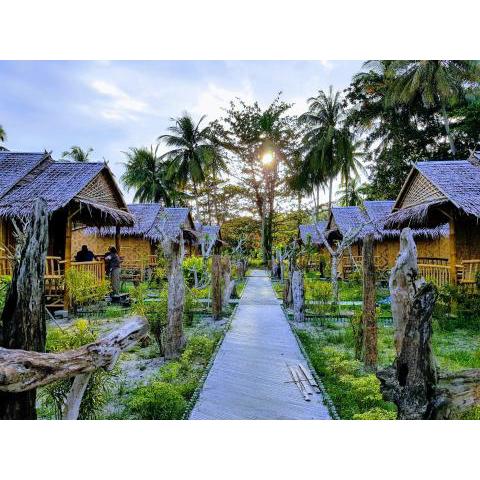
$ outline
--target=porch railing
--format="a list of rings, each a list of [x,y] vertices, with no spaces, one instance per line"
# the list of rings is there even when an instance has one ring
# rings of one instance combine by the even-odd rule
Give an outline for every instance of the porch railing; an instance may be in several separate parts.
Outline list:
[[[71,268],[80,271],[88,272],[92,273],[99,282],[105,280],[105,265],[103,259],[98,261],[80,262],[71,262]]]
[[[431,282],[438,286],[442,286],[450,283],[450,277],[451,277],[449,265],[442,265],[430,263],[419,263],[418,265],[419,275],[425,278],[426,281]]]

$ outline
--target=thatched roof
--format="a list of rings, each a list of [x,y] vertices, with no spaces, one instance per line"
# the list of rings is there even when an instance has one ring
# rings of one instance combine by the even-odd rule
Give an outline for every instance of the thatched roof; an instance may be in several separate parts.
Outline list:
[[[370,220],[365,212],[361,210],[358,206],[349,206],[347,207],[332,207],[330,217],[326,229],[326,235],[329,240],[334,239],[334,240],[342,238],[351,233],[358,230],[354,237],[354,241],[360,240],[362,238],[368,233],[372,232],[375,234],[377,233],[373,227],[369,224]]]
[[[394,213],[390,215],[386,223],[386,228],[401,228],[405,226],[416,227],[435,227],[446,222],[448,218],[445,212],[449,211],[459,215],[465,215],[480,222],[480,167],[474,161],[450,160],[448,161],[438,161],[420,162],[413,166],[397,199],[394,208]]]
[[[22,179],[26,175],[30,172],[41,162],[45,159],[51,156],[47,153],[34,153],[20,152],[0,151],[0,167],[1,171],[0,180],[0,198],[4,195]]]
[[[376,232],[375,236],[378,240],[390,238],[399,238],[400,234],[400,229],[385,229],[385,222],[391,213],[395,203],[393,200],[381,200],[379,201],[364,201],[364,207],[367,215],[372,222]],[[412,231],[414,238],[436,239],[436,238],[448,236],[449,229],[447,223],[434,228],[418,228],[412,229]]]
[[[0,178],[4,177],[2,185],[2,193],[0,197],[0,217],[25,217],[31,214],[34,199],[41,198],[46,201],[48,213],[52,213],[66,207],[71,204],[76,211],[75,220],[92,225],[133,225],[133,217],[129,214],[121,193],[108,167],[103,163],[56,162],[47,154],[31,153],[1,152],[0,157]],[[14,165],[18,165],[20,173],[16,172]]]
[[[324,232],[327,225],[327,221],[320,221],[313,224],[308,224],[300,225],[298,235],[301,241],[305,245],[309,244],[313,245],[320,246],[324,243],[319,234],[318,230]]]
[[[380,241],[392,238],[399,238],[400,234],[400,230],[396,229],[386,229],[385,225],[386,221],[390,214],[395,203],[393,200],[380,200],[378,201],[364,201],[363,208],[357,206],[353,207],[333,207],[332,212],[327,229],[327,234],[330,239],[340,239],[354,230],[360,229],[354,240],[355,241],[363,239],[367,233],[373,233],[376,241]],[[415,238],[427,238],[434,239],[448,235],[448,225],[442,224],[435,228],[417,228],[412,231]]]
[[[222,244],[220,226],[216,225],[202,225],[199,221],[195,222],[195,226],[197,233],[198,243],[203,253],[209,253],[212,249],[215,244]]]
[[[189,208],[165,207],[158,203],[150,203],[146,204],[129,204],[128,208],[134,218],[134,226],[127,228],[122,228],[119,233],[123,236],[136,236],[146,238],[153,241],[159,241],[165,236],[170,238],[174,238],[179,235],[181,231],[188,230],[193,232],[195,229]],[[115,228],[110,227],[98,228],[85,228],[84,233],[88,235],[111,236],[115,236]]]

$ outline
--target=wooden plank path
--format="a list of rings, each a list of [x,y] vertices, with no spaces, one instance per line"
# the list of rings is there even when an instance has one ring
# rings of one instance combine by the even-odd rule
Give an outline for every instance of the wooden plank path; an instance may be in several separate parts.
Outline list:
[[[230,328],[226,335],[189,419],[331,419],[320,394],[311,395],[311,401],[307,402],[291,377],[288,365],[307,365],[282,311],[280,303],[276,298],[269,279],[263,271],[255,270],[249,279]]]

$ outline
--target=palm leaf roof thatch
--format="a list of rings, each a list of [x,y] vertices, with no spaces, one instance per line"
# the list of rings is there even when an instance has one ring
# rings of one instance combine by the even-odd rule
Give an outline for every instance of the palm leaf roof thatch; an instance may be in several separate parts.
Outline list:
[[[164,207],[158,203],[146,203],[144,204],[129,204],[128,208],[134,218],[134,222],[133,226],[126,228],[122,228],[120,232],[122,236],[133,236],[142,237],[154,241],[160,241],[164,238],[175,238],[179,236],[181,232],[187,230],[191,232],[195,232],[195,227],[190,213],[190,209],[185,207]],[[85,229],[84,233],[88,235],[111,236],[115,236],[115,228],[110,227],[96,228],[90,227]]]
[[[345,207],[332,207],[330,217],[326,229],[326,237],[330,240],[336,240],[347,236],[353,235],[352,240],[354,242],[362,239],[367,233],[372,233],[377,237],[379,236],[367,214],[357,206],[349,206]]]
[[[366,213],[376,231],[376,239],[399,238],[401,231],[398,229],[386,229],[385,224],[391,213],[395,203],[395,200],[380,200],[376,201],[364,201],[363,205]],[[448,236],[449,229],[447,224],[442,224],[434,228],[416,228],[412,230],[414,238],[435,239]]]
[[[45,200],[48,212],[52,213],[71,205],[75,212],[75,220],[90,225],[117,225],[126,226],[133,225],[133,218],[129,212],[118,187],[111,172],[105,163],[87,163],[55,162],[48,153],[29,153],[4,152],[0,153],[0,178],[2,178],[0,200],[0,217],[27,217],[32,213],[33,199],[40,198]],[[14,166],[18,164],[18,173]]]
[[[220,244],[224,243],[221,238],[221,230],[219,225],[204,225],[197,221],[195,223],[195,227],[197,232],[198,244],[204,256],[208,256],[214,246]]]
[[[472,218],[480,222],[480,166],[474,158],[469,160],[456,160],[420,162],[413,166],[405,182],[394,206],[394,212],[388,218],[386,222],[386,228],[419,227],[434,227],[444,223],[448,220],[447,211],[453,211],[460,215]]]
[[[360,241],[369,233],[373,233],[375,241],[399,238],[400,234],[400,229],[387,229],[386,222],[396,201],[390,200],[379,200],[377,201],[364,201],[363,208],[357,206],[349,207],[333,207],[327,230],[328,237],[332,239],[339,239],[351,234],[355,233],[353,241]],[[413,229],[413,234],[415,238],[435,239],[448,235],[448,225],[441,224],[433,228],[417,228]]]
[[[327,225],[327,221],[321,221],[311,224],[307,224],[299,225],[299,237],[302,243],[305,245],[311,244],[312,245],[320,246],[324,243],[319,234],[318,231],[324,232]]]
[[[0,164],[1,168],[0,183],[0,198],[14,186],[24,177],[34,169],[40,162],[49,157],[49,153],[36,153],[20,152],[0,151]]]

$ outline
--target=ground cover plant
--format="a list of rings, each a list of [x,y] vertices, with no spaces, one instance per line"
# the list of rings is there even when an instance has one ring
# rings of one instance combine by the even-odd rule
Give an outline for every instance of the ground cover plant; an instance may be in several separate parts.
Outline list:
[[[320,376],[342,419],[395,419],[395,406],[383,401],[380,391],[380,385],[374,374],[365,371],[361,362],[355,359],[355,337],[351,325],[332,322],[322,322],[322,326],[314,321],[308,327],[299,325],[295,326],[298,335],[316,371]],[[438,319],[434,319],[433,349],[440,369],[452,371],[473,368],[480,368],[480,334],[471,329],[453,328],[448,332],[439,323]],[[395,355],[393,343],[393,326],[379,324],[378,329],[378,366],[383,367],[389,365],[393,362]],[[460,418],[477,418],[479,408],[464,413]]]

